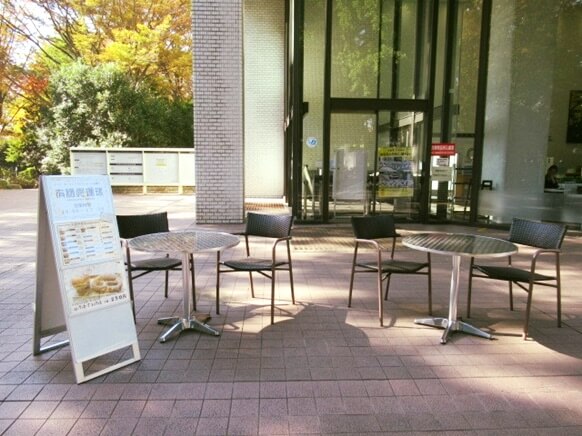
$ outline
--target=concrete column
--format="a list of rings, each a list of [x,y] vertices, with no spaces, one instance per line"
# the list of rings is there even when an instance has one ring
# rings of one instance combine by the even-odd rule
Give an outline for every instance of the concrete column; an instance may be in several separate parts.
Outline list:
[[[192,2],[193,42],[194,142],[196,150],[196,223],[240,223],[244,219],[244,143],[243,116],[243,41],[242,0],[196,0]]]
[[[539,218],[540,203],[543,199],[544,177],[546,166],[555,62],[557,21],[556,17],[557,3],[553,0],[540,0],[533,2],[526,0],[494,1],[491,36],[485,135],[482,178],[493,180],[494,191],[482,197],[487,197],[489,210],[481,212],[507,219],[513,216]]]

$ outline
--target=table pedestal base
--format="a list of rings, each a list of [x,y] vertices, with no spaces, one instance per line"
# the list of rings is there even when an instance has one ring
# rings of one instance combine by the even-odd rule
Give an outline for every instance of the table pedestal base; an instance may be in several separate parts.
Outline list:
[[[187,318],[176,317],[162,318],[158,320],[158,324],[170,326],[171,327],[160,336],[160,342],[163,343],[171,336],[178,334],[186,330],[193,330],[209,334],[215,336],[219,336],[220,332],[205,324],[205,321],[209,319],[209,316],[203,316],[201,321],[195,318],[185,319]]]
[[[449,337],[451,335],[455,332],[461,332],[489,339],[493,339],[492,335],[473,326],[463,321],[451,321],[446,318],[433,318],[415,319],[414,323],[434,327],[445,329],[445,330],[441,339],[441,344],[446,344]]]

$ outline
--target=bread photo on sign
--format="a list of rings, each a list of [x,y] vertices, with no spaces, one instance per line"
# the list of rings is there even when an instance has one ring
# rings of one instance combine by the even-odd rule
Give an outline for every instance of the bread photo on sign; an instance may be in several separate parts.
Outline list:
[[[90,293],[90,275],[84,275],[79,277],[74,277],[71,279],[71,283],[74,288],[79,296],[85,296]]]
[[[107,294],[119,292],[122,287],[122,282],[120,274],[109,274],[91,275],[85,274],[85,275],[71,278],[71,283],[80,297],[93,296],[97,294]]]

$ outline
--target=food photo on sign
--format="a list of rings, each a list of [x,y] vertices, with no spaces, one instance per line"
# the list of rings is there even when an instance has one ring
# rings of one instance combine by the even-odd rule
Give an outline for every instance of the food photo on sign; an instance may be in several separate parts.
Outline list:
[[[91,265],[85,265],[81,267],[68,269],[64,271],[64,285],[66,290],[69,310],[71,314],[83,313],[91,310],[98,309],[107,305],[127,301],[129,297],[124,281],[124,277],[118,270],[118,264],[113,262]]]

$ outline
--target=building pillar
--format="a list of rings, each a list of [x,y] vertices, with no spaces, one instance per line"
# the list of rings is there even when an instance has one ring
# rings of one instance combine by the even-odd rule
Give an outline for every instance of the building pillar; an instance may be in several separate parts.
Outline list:
[[[481,191],[479,203],[479,214],[490,216],[496,222],[510,222],[512,217],[547,219],[546,211],[554,207],[547,204],[547,199],[544,193],[544,179],[548,146],[555,61],[557,23],[556,14],[558,3],[552,0],[541,0],[534,2],[523,0],[509,0],[493,3],[488,79],[488,84],[482,179],[493,181],[493,192]]]
[[[200,224],[207,223],[242,223],[244,216],[244,150],[243,101],[243,51],[242,0],[197,0],[192,2],[193,56],[194,143],[196,154],[196,222]]]
[[[533,3],[526,0],[514,0],[494,3],[492,22],[492,36],[489,66],[485,142],[483,162],[483,179],[493,180],[495,188],[509,192],[522,199],[529,195],[540,197],[543,190],[548,143],[556,45],[556,3],[552,0],[540,0]]]

